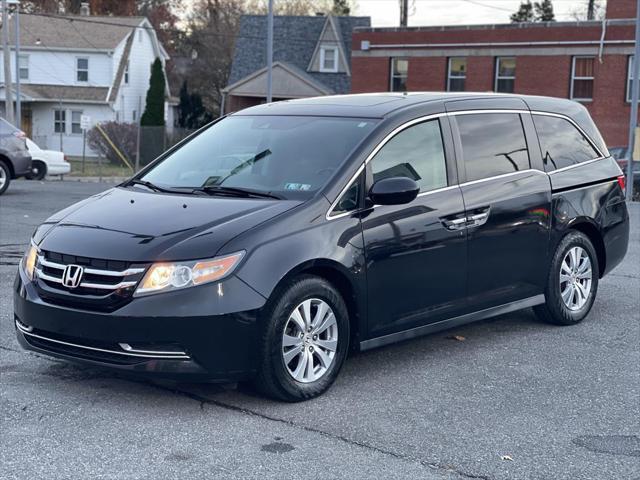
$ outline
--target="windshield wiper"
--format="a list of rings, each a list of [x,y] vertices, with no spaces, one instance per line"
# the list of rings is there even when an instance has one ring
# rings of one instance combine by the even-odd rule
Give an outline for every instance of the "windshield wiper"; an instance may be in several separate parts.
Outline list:
[[[246,189],[238,187],[231,187],[216,185],[210,185],[193,189],[193,192],[200,192],[212,195],[223,195],[246,198],[269,198],[282,200],[282,197],[271,193],[264,192]]]
[[[145,187],[153,191],[167,193],[186,193],[181,191],[158,186],[149,181],[138,179],[131,179],[123,184],[123,186],[140,185]]]

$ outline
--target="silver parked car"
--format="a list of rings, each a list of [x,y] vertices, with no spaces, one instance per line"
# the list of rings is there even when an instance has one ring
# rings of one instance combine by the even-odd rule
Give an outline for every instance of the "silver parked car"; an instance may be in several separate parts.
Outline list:
[[[7,189],[11,180],[17,178],[27,175],[31,172],[31,156],[26,145],[26,137],[24,133],[12,125],[3,118],[0,118],[0,195],[2,195]]]

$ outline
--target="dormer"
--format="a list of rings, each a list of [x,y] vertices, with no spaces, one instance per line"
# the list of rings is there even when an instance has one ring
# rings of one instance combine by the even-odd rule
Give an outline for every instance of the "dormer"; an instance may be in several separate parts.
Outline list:
[[[331,73],[340,73],[350,75],[350,70],[344,48],[343,40],[338,21],[334,16],[328,15],[318,40],[313,54],[307,70],[308,72]]]

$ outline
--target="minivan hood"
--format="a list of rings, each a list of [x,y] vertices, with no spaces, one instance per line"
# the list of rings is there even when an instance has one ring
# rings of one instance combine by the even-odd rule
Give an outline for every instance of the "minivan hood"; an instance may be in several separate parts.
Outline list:
[[[214,257],[223,245],[239,234],[300,204],[301,201],[166,194],[141,191],[135,188],[115,188],[55,214],[45,222],[34,238],[40,249],[76,256],[137,262],[185,260]]]

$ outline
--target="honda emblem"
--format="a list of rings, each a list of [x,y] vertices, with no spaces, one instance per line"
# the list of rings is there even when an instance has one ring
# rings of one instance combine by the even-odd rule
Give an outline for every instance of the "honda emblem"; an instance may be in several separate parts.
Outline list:
[[[72,265],[67,265],[63,273],[62,279],[62,283],[65,287],[72,288],[76,288],[80,285],[84,271],[83,267],[78,265],[74,265],[70,264]]]

